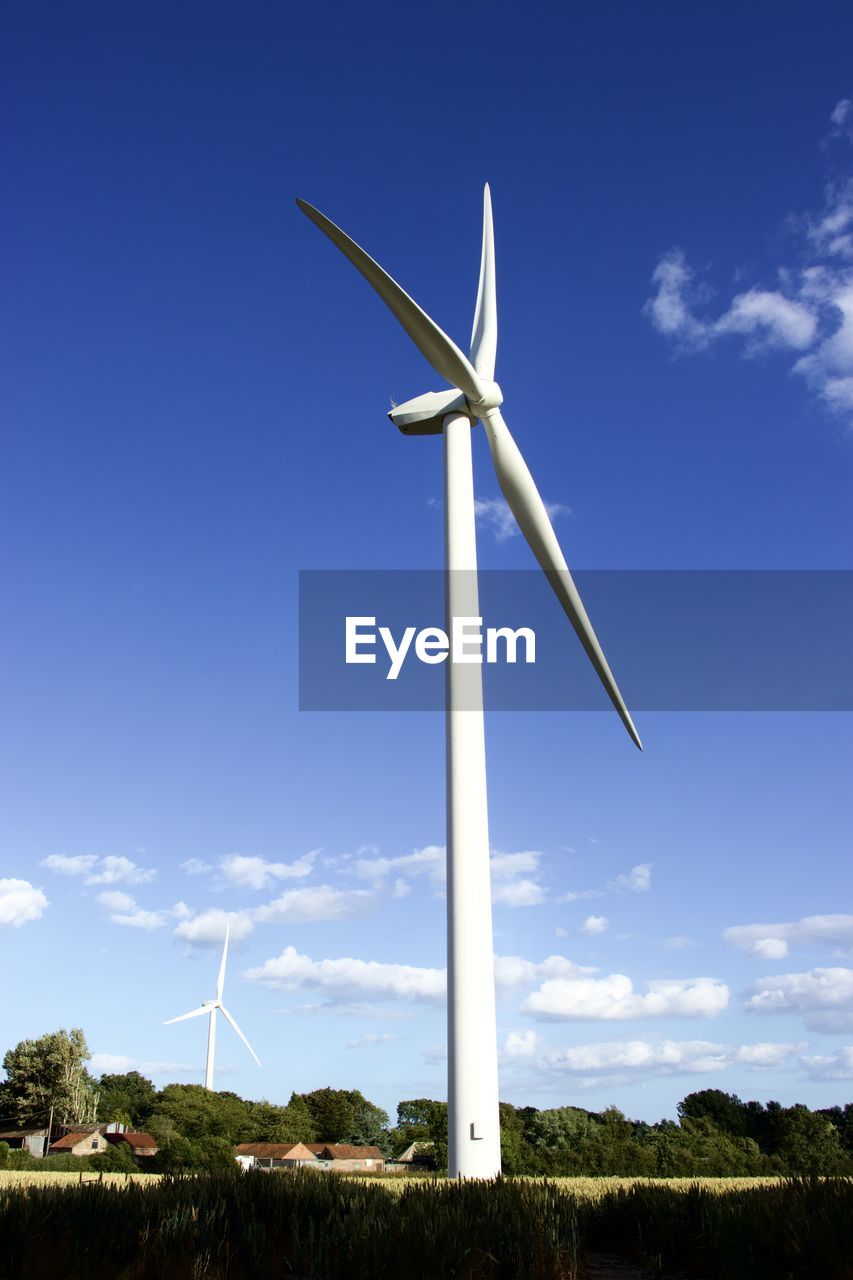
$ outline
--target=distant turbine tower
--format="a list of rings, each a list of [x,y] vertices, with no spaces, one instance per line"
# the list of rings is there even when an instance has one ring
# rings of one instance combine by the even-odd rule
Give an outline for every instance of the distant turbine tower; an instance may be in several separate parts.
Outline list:
[[[200,1007],[186,1014],[167,1020],[163,1025],[167,1025],[196,1017],[209,1015],[209,1026],[206,1068],[204,1085],[206,1089],[213,1090],[217,1011],[221,1010],[223,1015],[244,1043],[257,1064],[261,1066],[260,1061],[243,1033],[222,1002],[228,945],[231,921],[227,921],[225,938],[218,978],[215,999],[204,1001]]]
[[[486,184],[480,276],[469,359],[384,269],[347,235],[314,207],[297,198],[300,209],[345,255],[374,288],[429,363],[452,388],[425,394],[393,408],[388,416],[405,435],[445,435],[446,630],[451,634],[453,617],[479,617],[471,443],[471,426],[483,422],[497,476],[505,499],[634,743],[642,750],[642,744],[600,646],[565,561],[544,504],[520,452],[499,410],[504,398],[494,377],[497,343],[494,243],[490,192]],[[446,692],[447,809],[448,1161],[451,1176],[494,1177],[501,1167],[488,822],[481,665],[459,666],[448,660]],[[559,405],[559,387],[555,385],[552,399]]]

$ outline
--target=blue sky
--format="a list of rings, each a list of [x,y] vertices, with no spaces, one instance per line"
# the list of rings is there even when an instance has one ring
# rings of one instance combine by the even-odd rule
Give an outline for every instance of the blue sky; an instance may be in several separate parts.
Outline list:
[[[225,1028],[218,1053],[221,1086],[276,1100],[324,1084],[357,1088],[392,1111],[399,1098],[444,1093],[443,731],[440,715],[298,713],[296,604],[299,569],[433,568],[442,564],[441,442],[402,438],[385,419],[385,408],[438,382],[368,288],[294,208],[295,194],[310,199],[364,243],[460,343],[469,335],[478,268],[482,181],[493,186],[501,331],[497,370],[508,420],[547,501],[567,507],[556,524],[570,565],[585,568],[850,568],[853,452],[853,126],[852,19],[840,5],[652,6],[434,5],[418,19],[405,7],[156,5],[10,5],[4,14],[3,396],[0,953],[12,983],[0,1015],[1,1045],[60,1026],[83,1025],[100,1067],[135,1065],[158,1079],[200,1079],[205,1040],[201,1024],[161,1025],[212,992],[225,911],[237,937],[225,998],[265,1065],[261,1072]],[[503,1097],[519,1104],[605,1106],[653,1120],[696,1087],[821,1106],[848,1099],[853,1067],[853,917],[850,896],[850,715],[642,714],[642,757],[611,714],[495,714],[487,725]],[[482,432],[474,432],[480,559],[487,568],[530,568],[530,552],[505,529]]]

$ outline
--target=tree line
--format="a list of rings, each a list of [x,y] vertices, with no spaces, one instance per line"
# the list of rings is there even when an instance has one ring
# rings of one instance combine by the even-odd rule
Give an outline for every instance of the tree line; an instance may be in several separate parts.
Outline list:
[[[286,1105],[244,1099],[230,1091],[209,1092],[200,1085],[170,1083],[159,1089],[139,1071],[93,1075],[85,1067],[90,1056],[83,1031],[74,1028],[23,1041],[4,1055],[5,1080],[0,1083],[0,1130],[17,1125],[73,1124],[119,1122],[152,1135],[160,1150],[144,1167],[161,1171],[213,1170],[233,1166],[233,1147],[239,1142],[338,1142],[377,1146],[391,1159],[416,1142],[432,1168],[442,1171],[447,1163],[447,1107],[445,1102],[422,1098],[400,1101],[394,1126],[387,1113],[356,1090],[325,1088],[292,1095]],[[654,1124],[630,1120],[614,1106],[595,1113],[573,1105],[544,1109],[500,1103],[502,1162],[508,1174],[660,1176],[733,1176],[767,1174],[853,1174],[853,1104],[813,1111],[804,1106],[748,1101],[714,1088],[688,1094],[678,1105],[678,1121],[662,1120]],[[51,1168],[125,1169],[136,1168],[128,1149],[121,1144],[98,1156],[51,1158]],[[26,1152],[5,1150],[0,1142],[0,1163],[8,1168],[38,1165]]]

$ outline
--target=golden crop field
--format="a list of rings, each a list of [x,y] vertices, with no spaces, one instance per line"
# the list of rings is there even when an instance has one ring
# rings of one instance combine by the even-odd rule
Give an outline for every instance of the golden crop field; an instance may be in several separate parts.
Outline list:
[[[121,1186],[133,1182],[143,1184],[153,1184],[160,1181],[160,1174],[136,1174],[60,1171],[0,1170],[0,1192],[17,1189],[26,1189],[30,1187],[67,1186],[101,1182],[108,1185]]]
[[[743,1190],[776,1185],[786,1180],[780,1177],[660,1178],[586,1176],[549,1178],[518,1176],[511,1181],[549,1184],[584,1199],[597,1200],[610,1191],[638,1186],[660,1186],[683,1192],[696,1185],[717,1194],[733,1190]],[[66,1186],[101,1183],[121,1187],[131,1182],[152,1186],[160,1181],[161,1175],[141,1173],[135,1174],[62,1171],[27,1171],[0,1171],[0,1191],[31,1187]],[[379,1185],[393,1193],[400,1193],[405,1188],[435,1181],[443,1184],[448,1179],[400,1174],[331,1174],[318,1172],[318,1176],[340,1178]],[[287,1171],[276,1171],[272,1176],[286,1175]]]

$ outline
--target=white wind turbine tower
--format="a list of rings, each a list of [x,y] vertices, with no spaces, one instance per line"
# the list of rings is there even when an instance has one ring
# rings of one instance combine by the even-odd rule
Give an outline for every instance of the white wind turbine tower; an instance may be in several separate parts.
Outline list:
[[[203,1001],[200,1007],[189,1012],[165,1021],[166,1025],[206,1015],[209,1019],[207,1054],[204,1088],[213,1091],[217,1012],[221,1011],[224,1017],[244,1043],[259,1067],[261,1063],[243,1032],[222,1002],[230,927],[230,919],[226,926],[224,945],[218,977],[215,999]]]
[[[479,419],[485,428],[498,481],[509,506],[634,743],[643,747],[576,589],[539,492],[501,414],[502,392],[494,379],[497,339],[494,245],[489,185],[484,190],[484,219],[480,276],[469,359],[372,258],[318,210],[300,199],[296,203],[367,279],[435,370],[453,388],[425,394],[392,409],[389,416],[404,434],[445,436],[446,630],[451,634],[453,617],[479,617],[470,429]],[[500,1136],[487,800],[481,666],[448,662],[446,696],[448,995],[448,1075],[449,1171],[454,1177],[491,1177],[500,1172]]]

